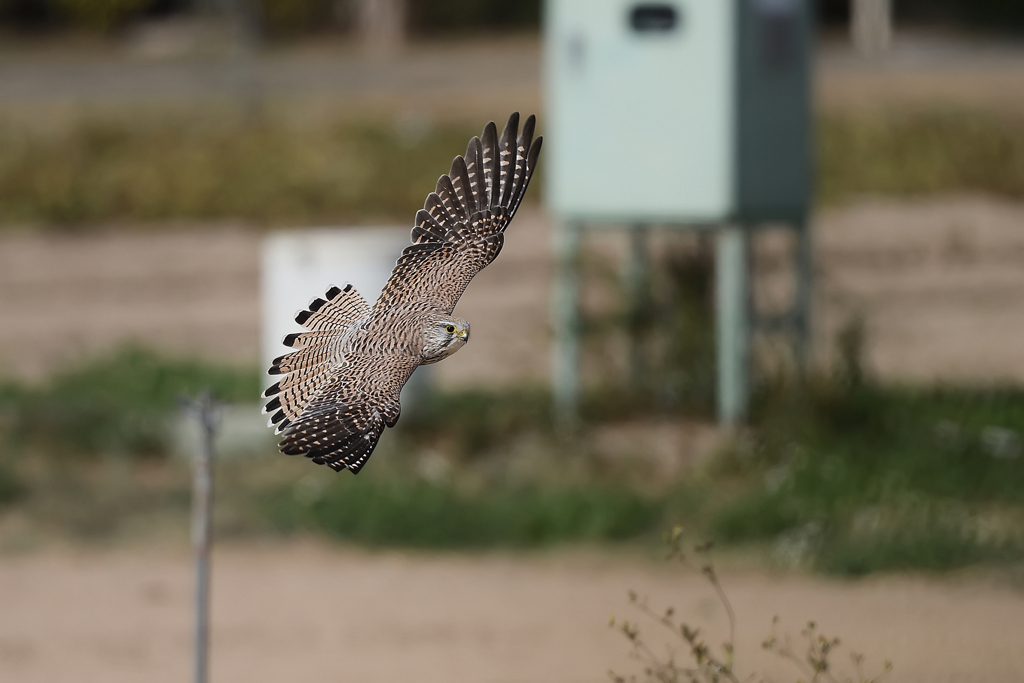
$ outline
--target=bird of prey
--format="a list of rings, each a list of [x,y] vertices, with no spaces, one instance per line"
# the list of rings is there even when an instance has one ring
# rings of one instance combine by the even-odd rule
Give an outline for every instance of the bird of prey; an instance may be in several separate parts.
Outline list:
[[[543,138],[534,138],[535,116],[527,117],[520,134],[518,113],[512,114],[500,137],[493,122],[469,142],[465,156],[455,157],[448,175],[442,175],[415,218],[410,247],[405,248],[379,298],[372,307],[351,285],[332,287],[297,314],[296,320],[306,331],[288,334],[282,342],[294,350],[273,360],[268,374],[282,377],[264,392],[269,422],[282,437],[279,450],[289,455],[305,455],[316,463],[357,474],[372,453],[385,427],[395,426],[400,414],[400,391],[418,366],[444,360],[468,342],[471,325],[452,312],[472,277],[494,260],[502,248],[505,230],[518,209],[535,168]]]

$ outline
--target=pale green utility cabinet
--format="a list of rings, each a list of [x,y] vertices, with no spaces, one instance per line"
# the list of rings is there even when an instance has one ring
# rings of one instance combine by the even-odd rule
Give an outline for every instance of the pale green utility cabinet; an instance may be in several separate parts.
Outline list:
[[[739,228],[739,245],[719,250],[734,259],[746,259],[746,231],[759,224],[785,222],[798,231],[804,252],[798,278],[804,286],[790,318],[806,337],[810,261],[806,221],[811,193],[812,164],[810,86],[812,15],[810,0],[672,0],[664,2],[638,2],[623,0],[546,0],[544,22],[546,122],[545,169],[547,203],[559,222],[563,268],[571,268],[579,228],[616,226],[643,229],[647,226]],[[562,380],[575,386],[573,349],[557,341],[573,337],[571,313],[556,321],[556,375],[563,368]],[[562,272],[555,310],[567,311],[575,300],[573,273]],[[746,282],[719,283],[723,288],[747,297]],[[719,277],[745,278],[745,273],[719,273]],[[731,329],[725,336],[740,334],[746,340],[746,330]],[[743,267],[721,263],[721,271]],[[734,314],[720,309],[720,319]]]
[[[803,0],[678,0],[656,3],[619,0],[548,0],[545,20],[546,128],[545,171],[549,205],[558,216],[574,220],[694,223],[740,219],[790,219],[805,214],[810,194],[809,5]]]

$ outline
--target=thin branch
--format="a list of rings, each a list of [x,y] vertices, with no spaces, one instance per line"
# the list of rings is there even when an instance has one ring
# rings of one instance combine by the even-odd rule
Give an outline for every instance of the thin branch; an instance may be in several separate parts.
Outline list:
[[[733,658],[735,654],[735,614],[731,605],[719,581],[712,565],[708,564],[701,570],[708,578],[715,590],[728,615],[730,631],[729,644]]]

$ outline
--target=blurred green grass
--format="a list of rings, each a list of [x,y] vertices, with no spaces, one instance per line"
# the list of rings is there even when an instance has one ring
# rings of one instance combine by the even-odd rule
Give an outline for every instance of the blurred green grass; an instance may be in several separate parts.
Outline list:
[[[763,548],[768,561],[851,575],[890,570],[945,570],[985,562],[1017,562],[1024,558],[1024,388],[882,387],[859,376],[835,373],[802,383],[782,382],[762,386],[750,427],[702,467],[670,483],[644,473],[627,454],[610,464],[589,435],[660,412],[660,420],[691,420],[692,406],[619,399],[614,409],[597,395],[587,402],[580,433],[569,439],[556,433],[545,392],[438,394],[383,441],[370,466],[356,478],[282,456],[268,448],[218,462],[218,529],[223,536],[319,534],[365,545],[448,549],[492,547],[525,548],[572,542],[613,543],[651,537],[675,522],[728,546]],[[153,535],[152,528],[187,527],[189,463],[172,455],[167,428],[179,395],[210,387],[224,400],[248,402],[258,393],[255,371],[173,359],[130,348],[59,374],[43,386],[6,383],[0,398],[0,510],[30,519],[39,534],[89,541]]]
[[[260,392],[258,375],[254,368],[237,368],[187,359],[168,358],[138,346],[126,346],[108,354],[67,368],[38,386],[12,381],[0,382],[0,418],[6,427],[8,445],[32,444],[48,452],[59,453],[64,457],[122,453],[132,456],[167,455],[166,420],[183,398],[196,396],[200,391],[208,390],[222,402],[253,402]]]
[[[39,127],[0,119],[0,225],[84,226],[112,222],[138,225],[154,221],[240,219],[259,225],[365,222],[375,220],[408,220],[451,160],[481,126],[460,124],[434,125],[425,120],[314,120],[298,123],[282,115],[217,109],[203,112],[148,112],[135,116],[83,116],[61,126]],[[819,115],[817,126],[818,202],[828,205],[869,194],[908,196],[956,191],[983,192],[1013,198],[1024,198],[1024,120],[1019,116],[967,109],[902,110]],[[534,183],[531,202],[539,198],[542,183]]]
[[[290,124],[278,117],[217,110],[205,115],[151,115],[136,117],[86,118],[63,127],[40,130],[8,122],[0,124],[0,224],[80,225],[107,222],[133,223],[175,220],[242,219],[256,224],[354,222],[400,217],[408,221],[453,157],[479,129],[467,126],[391,125],[369,122]]]
[[[519,432],[532,431],[551,437],[549,401],[541,392],[528,391],[501,396],[481,394],[439,395],[402,421],[406,427],[374,459],[375,466],[357,478],[276,454],[270,447],[218,463],[222,526],[230,534],[268,534],[319,533],[365,544],[448,548],[497,546],[530,547],[562,541],[624,540],[650,531],[662,517],[661,502],[636,490],[602,480],[572,481],[547,479],[515,481],[502,475],[500,466],[481,483],[468,473],[482,452],[499,447]],[[255,418],[258,412],[259,374],[255,368],[226,366],[168,357],[131,345],[60,372],[38,386],[8,380],[0,386],[0,509],[19,509],[37,521],[37,528],[53,535],[89,540],[115,538],[144,524],[184,518],[188,509],[188,463],[175,455],[173,430],[181,399],[207,389],[220,401],[250,405]],[[461,469],[453,478],[427,479],[417,469],[423,448],[441,451]]]
[[[649,533],[663,520],[662,502],[623,488],[595,485],[569,487],[559,486],[497,484],[478,491],[462,491],[451,485],[407,478],[391,477],[387,479],[344,476],[323,481],[323,486],[300,488],[297,493],[285,490],[264,494],[263,510],[277,532],[318,531],[363,544],[431,548],[535,547],[560,542],[622,541]]]
[[[1016,199],[1024,198],[1024,119],[1018,114],[969,109],[934,108],[888,110],[850,114],[828,114],[818,119],[818,199],[825,204],[847,201],[861,195],[913,196],[954,192],[978,192]]]
[[[948,569],[984,560],[1024,558],[1024,390],[1010,387],[985,389],[881,387],[870,383],[844,388],[834,382],[816,382],[802,388],[779,389],[764,393],[749,441],[736,447],[717,462],[718,476],[737,485],[737,492],[711,515],[712,536],[729,543],[774,542],[779,553],[797,553],[791,560],[809,563],[827,571],[853,574],[892,569]]]

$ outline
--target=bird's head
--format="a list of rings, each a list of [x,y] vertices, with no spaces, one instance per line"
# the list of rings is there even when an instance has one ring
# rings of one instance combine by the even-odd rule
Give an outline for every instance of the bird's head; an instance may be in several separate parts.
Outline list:
[[[426,322],[426,329],[424,330],[423,363],[427,364],[437,362],[451,355],[468,342],[470,331],[470,326],[468,321],[453,316],[439,315],[429,317]]]

